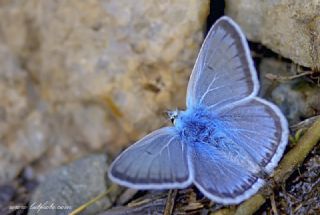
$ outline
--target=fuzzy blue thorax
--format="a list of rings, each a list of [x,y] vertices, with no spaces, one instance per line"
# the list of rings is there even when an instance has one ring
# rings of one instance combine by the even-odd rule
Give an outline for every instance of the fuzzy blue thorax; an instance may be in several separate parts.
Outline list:
[[[181,111],[175,120],[175,126],[178,132],[181,137],[183,142],[195,142],[210,143],[214,143],[217,132],[216,127],[217,129],[218,118],[215,118],[213,114],[209,112],[207,108],[199,106],[192,108],[185,111]]]

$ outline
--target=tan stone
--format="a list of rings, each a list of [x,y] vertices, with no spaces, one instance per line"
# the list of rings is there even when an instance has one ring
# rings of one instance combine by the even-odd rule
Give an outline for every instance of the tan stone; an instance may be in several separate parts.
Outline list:
[[[320,0],[302,0],[298,1],[286,0],[267,1],[251,0],[226,0],[226,14],[235,19],[241,26],[250,40],[260,42],[269,48],[283,56],[290,59],[296,63],[307,67],[316,68],[320,68]]]
[[[208,10],[209,1],[178,0],[174,1],[143,0],[141,1],[95,0],[77,1],[79,0],[57,1],[27,0],[29,1],[2,1],[0,9],[0,58],[0,78],[7,77],[7,81],[0,84],[2,100],[0,104],[10,117],[0,123],[0,133],[2,137],[9,132],[11,136],[1,145],[0,154],[9,152],[7,160],[0,157],[0,166],[19,164],[6,180],[14,177],[22,166],[42,155],[38,167],[44,171],[94,151],[100,151],[117,152],[134,142],[138,138],[152,130],[158,128],[168,122],[163,116],[163,112],[169,108],[184,107],[186,86],[196,56],[202,41],[202,31]],[[24,144],[30,146],[30,150],[35,150],[34,135],[40,131],[39,151],[32,152],[28,158],[24,156],[17,158],[14,153],[21,155],[23,151],[14,149]],[[6,75],[11,65],[17,70],[19,75]],[[8,125],[20,123],[19,129]],[[0,183],[4,182],[0,176]],[[33,135],[32,128],[36,129]]]

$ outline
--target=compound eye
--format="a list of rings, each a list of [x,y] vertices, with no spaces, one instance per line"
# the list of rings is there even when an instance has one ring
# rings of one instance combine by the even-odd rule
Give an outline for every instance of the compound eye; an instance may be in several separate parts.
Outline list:
[[[175,122],[176,117],[177,119],[178,113],[177,111],[176,111],[168,111],[167,113],[173,125]]]
[[[171,122],[173,125],[175,121],[175,117],[170,117]]]

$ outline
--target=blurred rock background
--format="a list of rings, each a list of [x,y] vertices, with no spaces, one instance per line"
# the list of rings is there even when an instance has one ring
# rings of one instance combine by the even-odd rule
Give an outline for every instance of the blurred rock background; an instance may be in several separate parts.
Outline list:
[[[78,163],[63,166],[86,156],[101,153],[109,155],[111,160],[115,155],[138,139],[151,131],[169,123],[164,112],[171,108],[184,108],[186,87],[195,60],[207,28],[220,16],[224,14],[231,16],[243,29],[251,43],[252,53],[254,57],[262,85],[261,96],[276,102],[285,113],[291,124],[319,114],[320,106],[319,75],[315,73],[284,81],[271,80],[266,77],[271,74],[283,77],[291,77],[304,72],[317,71],[320,67],[320,2],[316,0],[291,1],[287,0],[267,1],[250,0],[202,1],[186,0],[141,0],[137,1],[121,0],[59,0],[55,1],[45,0],[0,0],[0,206],[9,205],[13,198],[16,203],[27,204],[30,200],[30,195],[40,182],[57,183],[57,181],[73,181],[69,178],[78,177],[83,170]],[[47,190],[53,186],[41,184],[34,198],[34,202],[45,194],[52,195]],[[92,196],[105,185],[98,184],[92,189]],[[95,158],[100,165],[106,158],[99,155]],[[59,178],[61,172],[67,173],[65,179]],[[47,175],[58,178],[46,181]],[[78,206],[82,200],[72,206]],[[4,209],[3,213],[7,213],[9,209]],[[78,169],[69,171],[73,167]],[[90,174],[91,168],[87,168]]]
[[[95,151],[118,152],[137,138],[166,123],[165,117],[161,117],[166,108],[183,107],[187,81],[202,39],[202,32],[208,11],[208,1],[138,1],[98,0],[44,1],[40,0],[16,1],[0,1],[0,133],[1,137],[0,154],[0,184],[12,180],[28,164],[34,162],[36,168],[41,173]]]
[[[320,68],[320,4],[319,0],[301,0],[297,1],[285,0],[266,1],[252,0],[226,0],[226,13],[237,21],[246,33],[249,40],[259,42],[266,46],[272,50],[300,65],[313,68]]]

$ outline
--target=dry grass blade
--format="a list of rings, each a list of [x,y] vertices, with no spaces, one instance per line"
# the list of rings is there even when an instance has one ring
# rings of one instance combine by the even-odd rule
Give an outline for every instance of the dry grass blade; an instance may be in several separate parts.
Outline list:
[[[164,212],[164,215],[171,215],[173,211],[175,202],[175,199],[177,195],[177,191],[176,189],[174,190],[170,190],[168,193],[167,201],[166,204]]]

